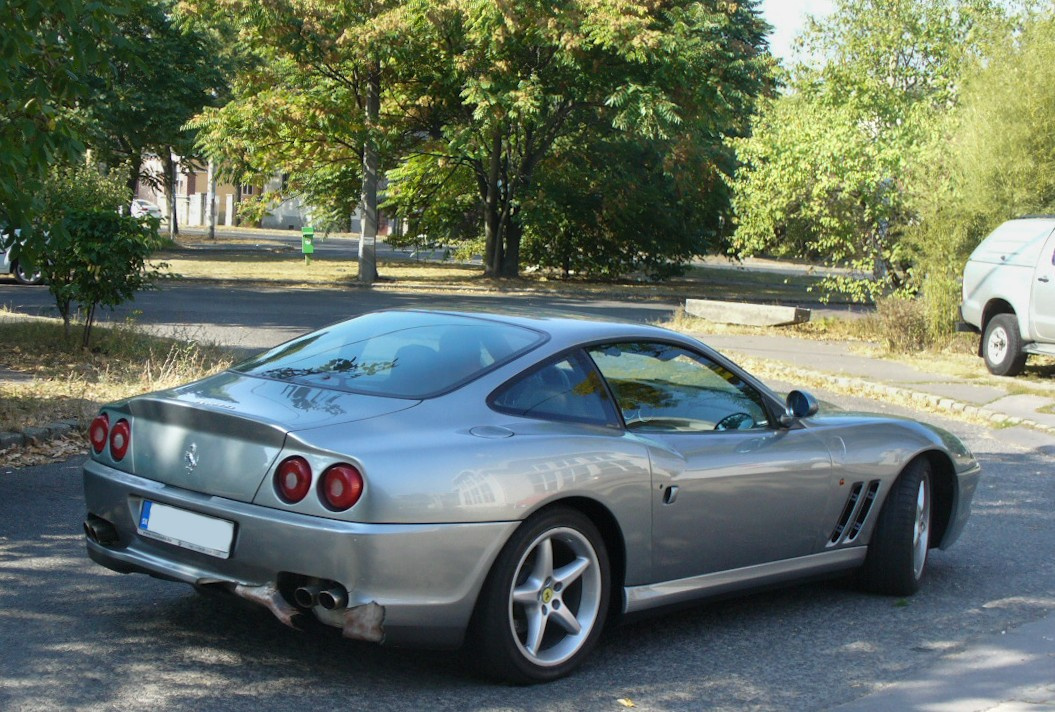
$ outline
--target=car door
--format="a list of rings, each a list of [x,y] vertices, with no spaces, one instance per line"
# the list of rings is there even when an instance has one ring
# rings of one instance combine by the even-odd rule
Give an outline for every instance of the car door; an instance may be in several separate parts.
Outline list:
[[[1047,239],[1038,261],[1033,277],[1030,304],[1030,315],[1034,330],[1033,336],[1039,340],[1050,342],[1055,342],[1055,231]]]
[[[675,345],[657,342],[607,344],[590,349],[592,358],[612,389],[628,431],[649,444],[653,473],[652,501],[653,575],[655,581],[672,580],[808,555],[816,551],[832,487],[832,459],[822,442],[805,428],[777,428],[761,394],[736,373],[700,353]]]

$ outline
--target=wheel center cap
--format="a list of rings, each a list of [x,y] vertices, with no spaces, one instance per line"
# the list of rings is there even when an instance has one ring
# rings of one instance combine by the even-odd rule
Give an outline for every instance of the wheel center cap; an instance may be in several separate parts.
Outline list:
[[[552,588],[547,587],[542,593],[542,602],[545,604],[549,604],[553,599],[555,594]]]

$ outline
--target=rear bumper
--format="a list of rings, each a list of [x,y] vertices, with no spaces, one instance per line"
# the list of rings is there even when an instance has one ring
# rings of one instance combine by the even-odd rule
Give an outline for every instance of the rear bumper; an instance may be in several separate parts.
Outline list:
[[[340,583],[348,590],[348,608],[378,603],[384,610],[384,643],[433,647],[460,646],[478,594],[492,562],[518,522],[407,525],[351,523],[298,514],[184,490],[125,473],[89,459],[83,471],[87,511],[114,524],[118,540],[109,546],[86,539],[89,557],[101,565],[121,573],[144,573],[160,578],[200,585],[220,583],[231,587],[266,587],[281,591],[280,580],[287,575],[314,577]],[[138,535],[136,525],[144,498],[234,522],[235,532],[230,558],[222,559]]]
[[[958,318],[955,327],[956,332],[980,333],[980,328],[972,323],[967,322],[964,316],[963,305],[961,304],[958,309]]]

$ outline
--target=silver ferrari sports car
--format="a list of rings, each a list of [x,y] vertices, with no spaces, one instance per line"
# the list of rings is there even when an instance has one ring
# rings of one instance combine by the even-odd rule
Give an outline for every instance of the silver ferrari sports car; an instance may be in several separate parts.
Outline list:
[[[821,411],[811,395],[794,390],[784,400],[726,358],[690,337],[644,325],[428,311],[389,311],[367,314],[300,337],[203,381],[106,405],[90,426],[91,456],[84,468],[87,551],[102,566],[223,590],[265,606],[286,625],[310,615],[353,638],[393,645],[452,647],[468,643],[488,672],[509,681],[551,680],[572,671],[594,647],[606,623],[623,614],[820,575],[851,574],[868,591],[903,596],[915,592],[924,578],[929,548],[951,546],[966,524],[980,466],[959,439],[939,428],[887,416]]]

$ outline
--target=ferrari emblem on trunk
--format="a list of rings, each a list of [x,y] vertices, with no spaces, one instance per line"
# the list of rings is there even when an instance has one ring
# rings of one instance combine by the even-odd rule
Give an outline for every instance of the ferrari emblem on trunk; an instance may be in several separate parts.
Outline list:
[[[198,464],[197,447],[195,443],[192,443],[187,450],[184,456],[185,465],[185,469],[188,475],[193,473]]]

